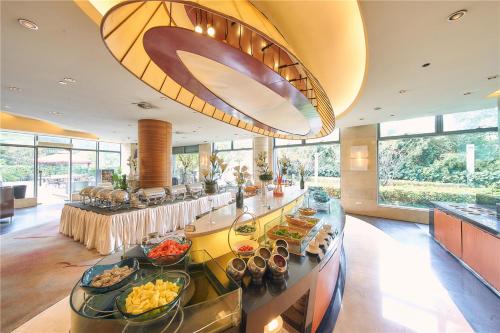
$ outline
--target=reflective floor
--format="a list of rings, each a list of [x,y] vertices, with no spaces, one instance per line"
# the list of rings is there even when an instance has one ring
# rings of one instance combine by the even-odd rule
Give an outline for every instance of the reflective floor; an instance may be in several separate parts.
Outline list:
[[[500,299],[429,237],[426,225],[357,216],[349,216],[345,236],[345,250],[347,258],[347,273],[345,291],[342,308],[334,332],[500,332]]]

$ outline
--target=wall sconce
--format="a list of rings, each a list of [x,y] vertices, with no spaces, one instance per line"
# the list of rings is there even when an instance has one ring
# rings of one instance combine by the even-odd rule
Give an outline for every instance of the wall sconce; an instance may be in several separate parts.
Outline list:
[[[353,171],[367,171],[368,169],[368,146],[364,145],[362,146],[351,146],[350,151],[350,170]]]

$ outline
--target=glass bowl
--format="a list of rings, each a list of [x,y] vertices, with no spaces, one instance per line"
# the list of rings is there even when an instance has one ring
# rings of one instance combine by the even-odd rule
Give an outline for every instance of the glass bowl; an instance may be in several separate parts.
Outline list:
[[[149,262],[156,266],[166,266],[175,264],[179,262],[184,259],[184,258],[191,248],[192,244],[191,240],[187,239],[183,237],[168,237],[161,242],[157,244],[151,245],[142,245],[143,252],[145,256]],[[151,251],[160,246],[167,241],[171,241],[173,240],[180,244],[188,244],[189,246],[183,253],[174,255],[166,255],[155,258],[148,257],[148,255]]]
[[[113,264],[103,265],[95,265],[85,271],[81,278],[80,283],[80,287],[90,294],[99,294],[106,293],[111,291],[116,290],[124,286],[134,277],[136,273],[139,269],[139,263],[137,259],[133,258],[128,258]],[[105,270],[109,270],[116,266],[121,267],[127,266],[132,268],[133,272],[118,282],[112,285],[104,287],[95,287],[91,286],[92,279],[96,276],[103,273]]]

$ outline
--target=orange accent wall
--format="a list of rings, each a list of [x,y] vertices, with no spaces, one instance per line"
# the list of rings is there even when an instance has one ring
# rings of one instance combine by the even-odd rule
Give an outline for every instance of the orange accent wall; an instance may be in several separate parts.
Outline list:
[[[144,188],[171,186],[171,162],[172,140],[172,127],[171,123],[163,121],[150,119],[139,120],[138,131],[138,144],[139,154],[138,154],[140,187]]]

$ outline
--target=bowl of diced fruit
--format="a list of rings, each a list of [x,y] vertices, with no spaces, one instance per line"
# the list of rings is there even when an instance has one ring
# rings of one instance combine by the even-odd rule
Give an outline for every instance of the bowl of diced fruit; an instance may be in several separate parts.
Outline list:
[[[151,320],[172,309],[179,299],[184,288],[185,280],[183,276],[171,276],[168,271],[167,273],[153,274],[146,277],[137,283],[127,289],[116,298],[116,305],[119,312],[128,320],[137,321]]]
[[[235,243],[233,248],[236,249],[236,253],[241,256],[252,256],[255,252],[258,247],[259,247],[259,243],[257,241],[251,240],[242,240]]]
[[[192,242],[188,239],[181,237],[169,237],[162,241],[161,243],[152,245],[147,245],[143,246],[143,250],[146,257],[152,264],[159,266],[163,266],[172,265],[179,262],[184,258],[191,248]]]

